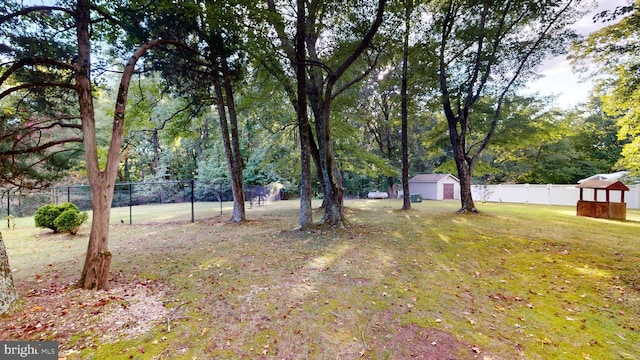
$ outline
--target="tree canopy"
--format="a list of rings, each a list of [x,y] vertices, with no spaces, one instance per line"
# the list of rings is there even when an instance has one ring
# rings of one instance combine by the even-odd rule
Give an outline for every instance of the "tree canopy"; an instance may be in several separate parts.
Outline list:
[[[622,151],[622,157],[618,163],[619,167],[627,170],[632,174],[636,176],[640,175],[640,102],[640,1],[631,1],[626,5],[602,12],[595,17],[593,21],[602,21],[610,24],[591,34],[583,41],[576,44],[573,48],[572,54],[577,68],[583,70],[596,80],[597,84],[596,91],[602,98],[602,107],[608,115],[617,118],[619,140],[626,142]]]
[[[463,183],[461,211],[476,211],[470,189],[471,182],[574,182],[583,177],[614,169],[621,146],[627,146],[618,166],[632,167],[637,154],[637,43],[637,3],[600,16],[621,17],[621,21],[593,35],[576,48],[582,59],[594,59],[603,69],[599,90],[603,99],[586,104],[583,110],[558,111],[548,98],[516,96],[516,91],[537,76],[536,71],[545,56],[563,53],[576,37],[569,27],[586,9],[582,1],[390,1],[366,0],[356,2],[285,0],[243,1],[62,1],[59,6],[26,6],[10,1],[0,14],[0,117],[0,177],[5,184],[27,187],[48,186],[73,169],[81,168],[93,190],[94,216],[87,271],[108,269],[107,225],[115,181],[199,179],[203,184],[226,182],[234,200],[233,221],[244,221],[244,184],[284,183],[289,194],[301,196],[300,228],[311,227],[311,196],[323,196],[324,213],[320,224],[345,225],[344,196],[362,196],[369,190],[397,191],[400,181],[420,172],[449,171],[457,174]],[[82,286],[101,284],[95,277]]]

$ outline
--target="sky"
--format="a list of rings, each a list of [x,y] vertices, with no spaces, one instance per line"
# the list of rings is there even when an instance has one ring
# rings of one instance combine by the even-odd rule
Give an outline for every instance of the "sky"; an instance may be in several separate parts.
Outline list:
[[[569,109],[587,101],[594,84],[587,80],[581,79],[573,70],[570,61],[566,59],[566,56],[561,56],[548,59],[543,65],[539,72],[545,77],[528,84],[528,92],[538,92],[541,96],[553,95],[557,96],[556,103],[559,107]],[[615,7],[626,4],[627,0],[599,0],[597,9],[585,16],[574,25],[574,29],[583,35],[587,35],[592,32],[606,25],[599,22],[595,24],[592,19],[594,14],[601,11],[614,9]]]

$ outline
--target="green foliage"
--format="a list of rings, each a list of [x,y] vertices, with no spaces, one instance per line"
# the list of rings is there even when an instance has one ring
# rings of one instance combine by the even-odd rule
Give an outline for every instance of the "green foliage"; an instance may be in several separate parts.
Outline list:
[[[88,218],[88,214],[85,212],[79,212],[73,209],[69,209],[62,212],[54,221],[55,226],[59,232],[64,232],[68,231],[73,235],[77,234],[80,227]]]
[[[74,204],[70,202],[66,202],[56,206],[62,211],[60,212],[62,212],[70,210],[72,211],[79,212],[79,208]]]
[[[2,89],[0,111],[0,177],[4,183],[23,188],[45,188],[68,174],[69,169],[77,165],[82,154],[82,136],[78,118],[77,95],[68,84],[74,81],[68,66],[78,51],[70,43],[60,39],[66,37],[65,30],[72,27],[70,18],[66,13],[54,11],[37,11],[26,16],[10,16],[12,12],[24,7],[21,2],[6,0],[0,10],[3,20],[0,24],[0,55],[3,59],[3,64],[0,68]],[[25,62],[29,66],[19,66],[19,59]]]
[[[34,216],[35,225],[36,227],[49,228],[55,232],[59,232],[57,228],[54,224],[55,219],[60,215],[62,211],[57,205],[53,204],[48,204],[38,208]]]
[[[618,170],[616,163],[620,157],[620,152],[625,142],[617,139],[616,118],[607,115],[603,110],[601,101],[595,97],[581,107],[568,112],[549,107],[549,99],[516,96],[507,99],[504,104],[500,121],[496,125],[495,133],[487,149],[475,165],[474,172],[475,181],[495,183],[572,184],[583,178],[599,173],[605,173]],[[425,134],[425,145],[433,158],[440,154],[440,160],[436,168],[438,172],[456,174],[457,170],[454,161],[448,157],[450,153],[446,123],[440,122]],[[469,135],[470,143],[475,144],[482,139],[474,133],[483,133],[488,126],[489,119],[479,106],[472,113],[478,120]],[[479,104],[487,104],[492,100],[480,99]]]
[[[72,203],[67,202],[59,205],[49,204],[42,206],[37,210],[34,216],[35,225],[38,227],[48,228],[56,232],[69,232],[74,235],[76,234],[79,228],[88,218],[88,214],[85,212],[80,212],[77,206]]]
[[[597,80],[597,90],[602,99],[603,108],[607,115],[617,118],[617,124],[619,128],[618,137],[619,141],[629,141],[623,146],[622,157],[618,163],[618,167],[627,169],[632,175],[640,175],[640,136],[640,88],[640,13],[640,1],[635,0],[626,6],[619,6],[614,10],[602,12],[594,19],[606,22],[616,19],[620,20],[602,28],[588,36],[585,40],[574,45],[572,56],[576,67],[586,66],[583,70],[590,68],[594,70],[587,73]],[[594,62],[596,67],[591,67]]]

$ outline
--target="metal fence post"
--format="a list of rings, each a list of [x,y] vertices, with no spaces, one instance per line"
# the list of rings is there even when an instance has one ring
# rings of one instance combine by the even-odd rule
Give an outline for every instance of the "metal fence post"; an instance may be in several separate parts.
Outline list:
[[[192,178],[190,181],[191,199],[191,222],[193,223],[195,222],[194,207],[194,198],[195,200],[194,191],[194,181]]]
[[[132,193],[133,187],[131,182],[130,181],[128,185],[129,189],[129,215],[130,219],[129,222],[131,226],[132,224]]]
[[[10,227],[10,190],[7,190],[7,223],[9,229]]]

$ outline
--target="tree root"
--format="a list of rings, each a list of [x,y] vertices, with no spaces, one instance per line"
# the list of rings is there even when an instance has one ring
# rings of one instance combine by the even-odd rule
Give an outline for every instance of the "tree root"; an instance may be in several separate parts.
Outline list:
[[[467,209],[469,208],[462,208],[457,211],[458,214],[468,214],[466,213],[473,214],[478,214],[481,212],[475,208]]]

